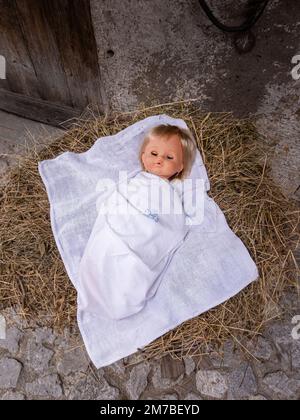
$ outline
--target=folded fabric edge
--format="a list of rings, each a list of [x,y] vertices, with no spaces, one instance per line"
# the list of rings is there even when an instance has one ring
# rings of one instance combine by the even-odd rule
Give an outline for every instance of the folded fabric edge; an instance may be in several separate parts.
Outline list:
[[[38,162],[38,170],[42,180],[45,186],[48,197],[48,200],[50,208],[50,221],[52,230],[54,234],[53,234],[56,245],[58,249],[66,270],[68,276],[76,290],[77,290],[75,278],[71,272],[68,262],[64,259],[63,254],[63,248],[59,240],[57,232],[55,212],[54,208],[52,204],[52,192],[48,182],[46,174],[44,173],[44,169],[43,167],[45,162],[48,162],[46,161],[41,161],[43,162]]]

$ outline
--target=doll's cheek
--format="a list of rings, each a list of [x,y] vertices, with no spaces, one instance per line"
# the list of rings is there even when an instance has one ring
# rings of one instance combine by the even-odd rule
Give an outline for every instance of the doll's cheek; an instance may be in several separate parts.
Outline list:
[[[141,157],[143,165],[146,167],[147,163],[147,160],[144,152]]]

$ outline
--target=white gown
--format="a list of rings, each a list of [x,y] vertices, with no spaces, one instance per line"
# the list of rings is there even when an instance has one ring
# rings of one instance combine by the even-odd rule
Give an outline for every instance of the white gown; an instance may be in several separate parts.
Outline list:
[[[80,291],[80,302],[81,308],[93,313],[103,314],[112,319],[120,319],[130,316],[142,310],[148,299],[154,296],[173,255],[183,242],[189,230],[180,193],[171,183],[155,175],[141,171],[125,183],[117,185],[101,202],[98,208],[99,212],[79,267]],[[168,203],[171,203],[171,211],[168,211]],[[161,191],[159,196],[156,191]]]

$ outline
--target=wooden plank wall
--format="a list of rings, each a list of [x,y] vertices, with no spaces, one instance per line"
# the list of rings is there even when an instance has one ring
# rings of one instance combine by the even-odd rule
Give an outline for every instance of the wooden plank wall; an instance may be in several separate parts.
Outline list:
[[[6,58],[7,66],[7,80],[0,80],[0,108],[30,118],[45,122],[57,124],[62,120],[77,115],[89,104],[97,104],[99,110],[103,112],[103,104],[97,50],[92,23],[89,0],[0,0],[0,54]],[[53,107],[53,118],[50,114]]]

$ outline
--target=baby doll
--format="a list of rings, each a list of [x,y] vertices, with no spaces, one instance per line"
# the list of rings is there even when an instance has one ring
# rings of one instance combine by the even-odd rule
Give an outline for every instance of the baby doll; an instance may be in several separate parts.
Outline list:
[[[102,213],[99,206],[99,213],[80,264],[79,275],[82,289],[81,298],[81,305],[86,307],[89,312],[96,312],[112,319],[121,319],[133,315],[143,309],[148,300],[154,296],[176,251],[184,241],[189,229],[186,222],[186,215],[180,191],[181,182],[190,172],[196,153],[196,147],[192,135],[187,131],[171,125],[158,125],[148,132],[143,142],[140,152],[140,158],[142,169],[123,184],[119,184],[103,202],[104,208],[110,210]],[[161,196],[168,199],[179,212],[160,212],[160,194],[148,200],[153,181],[160,190]]]
[[[151,129],[146,136],[142,145],[140,152],[140,161],[144,171],[157,175],[163,179],[171,181],[177,179],[182,180],[188,176],[194,162],[196,153],[196,148],[195,141],[192,135],[188,130],[172,125],[160,125]]]

